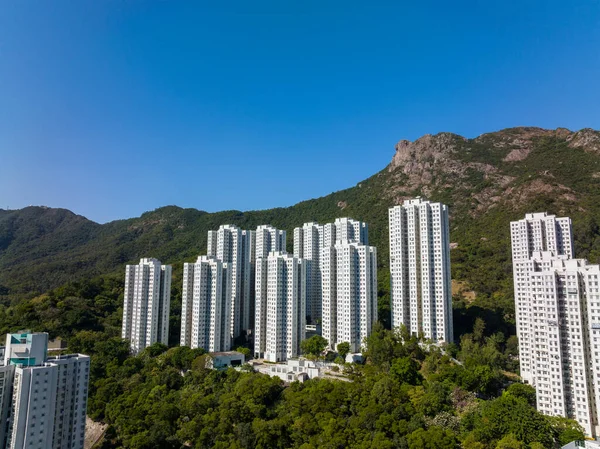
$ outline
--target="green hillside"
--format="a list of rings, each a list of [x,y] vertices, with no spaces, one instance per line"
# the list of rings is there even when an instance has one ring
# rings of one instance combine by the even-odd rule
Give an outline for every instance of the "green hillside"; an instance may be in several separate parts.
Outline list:
[[[599,261],[600,251],[600,133],[589,129],[573,132],[563,129],[513,128],[468,139],[449,133],[424,136],[414,142],[400,141],[390,164],[380,172],[351,188],[289,207],[249,212],[229,211],[211,213],[169,206],[145,213],[141,217],[99,225],[66,210],[35,207],[12,211],[0,210],[0,298],[6,306],[64,284],[69,281],[88,279],[109,274],[120,276],[126,263],[136,262],[140,257],[156,257],[174,265],[177,284],[182,264],[205,252],[207,231],[227,222],[249,229],[267,223],[288,230],[288,248],[292,246],[293,228],[311,220],[327,222],[344,215],[369,222],[370,243],[378,247],[381,318],[386,322],[389,284],[388,257],[387,208],[405,199],[419,195],[449,204],[451,214],[452,267],[459,324],[462,316],[486,312],[497,328],[509,326],[512,320],[512,285],[510,260],[509,221],[523,216],[525,212],[542,211],[571,216],[574,222],[577,256]],[[174,285],[176,295],[179,287]]]
[[[518,368],[510,258],[509,222],[533,211],[545,211],[573,218],[577,256],[600,261],[600,133],[592,130],[579,131],[514,128],[469,139],[446,133],[398,143],[391,163],[385,169],[352,188],[286,208],[247,212],[229,211],[213,213],[167,206],[136,218],[99,225],[66,210],[35,207],[14,211],[0,210],[0,334],[25,328],[67,338],[70,350],[92,355],[88,416],[109,426],[97,447],[162,448],[197,447],[241,448],[326,447],[386,448],[449,448],[496,449],[500,447],[555,448],[584,435],[578,425],[569,419],[543,416],[535,410],[533,388],[514,382]],[[290,250],[292,229],[307,221],[327,222],[344,215],[369,222],[370,242],[379,248],[379,308],[382,325],[389,325],[389,290],[387,208],[417,195],[449,204],[451,212],[452,268],[456,342],[443,354],[438,348],[426,352],[416,339],[378,325],[365,343],[368,364],[343,368],[351,383],[325,378],[284,387],[279,380],[251,372],[217,372],[206,370],[204,350],[153,345],[136,357],[129,356],[127,343],[120,339],[124,265],[150,255],[174,266],[170,336],[170,344],[177,345],[179,337],[180,282],[182,263],[205,252],[207,231],[227,222],[251,229],[264,222],[288,230]]]

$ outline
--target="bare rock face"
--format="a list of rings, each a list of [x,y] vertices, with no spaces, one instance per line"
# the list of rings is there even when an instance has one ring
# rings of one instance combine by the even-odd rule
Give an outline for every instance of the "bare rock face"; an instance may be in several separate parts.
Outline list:
[[[473,216],[486,213],[489,209],[503,203],[516,207],[530,202],[539,195],[554,195],[567,203],[574,203],[577,199],[575,192],[565,186],[551,181],[554,177],[548,170],[540,172],[526,183],[514,183],[517,179],[513,171],[493,161],[516,162],[526,160],[536,146],[538,139],[553,138],[568,143],[570,147],[600,154],[600,132],[588,128],[573,132],[565,128],[550,130],[533,127],[519,127],[481,135],[474,139],[467,139],[451,133],[442,133],[435,135],[425,135],[415,141],[401,140],[395,147],[395,153],[388,168],[392,182],[386,193],[395,204],[399,204],[403,199],[419,194],[427,197],[436,192],[451,192],[455,206],[466,207]],[[481,151],[490,151],[489,163],[482,155]]]
[[[441,133],[434,136],[427,134],[413,142],[406,140],[401,140],[396,146],[396,152],[390,164],[390,171],[399,166],[403,166],[405,174],[413,171],[417,171],[436,162],[441,159],[444,159],[455,150],[455,138],[465,139],[452,133]]]
[[[508,162],[523,161],[522,160],[526,159],[529,154],[531,150],[531,148],[530,148],[524,147],[526,148],[517,148],[511,151],[503,160],[503,161]]]
[[[571,134],[565,139],[569,142],[569,146],[573,148],[580,148],[584,149],[584,151],[593,153],[600,154],[600,132],[594,130],[589,128],[586,128]]]

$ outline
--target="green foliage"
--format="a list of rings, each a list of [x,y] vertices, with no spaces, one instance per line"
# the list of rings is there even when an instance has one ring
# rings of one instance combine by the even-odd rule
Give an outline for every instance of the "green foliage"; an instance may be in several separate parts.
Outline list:
[[[539,442],[548,447],[552,447],[554,443],[552,428],[548,419],[539,413],[523,399],[506,394],[493,400],[485,402],[467,421],[471,425],[467,427],[473,429],[478,441],[489,441],[498,440],[510,433],[519,441],[528,444],[532,442]]]
[[[527,401],[532,407],[536,407],[536,393],[535,389],[530,385],[523,384],[519,383],[514,383],[509,386],[505,394],[513,396],[517,398],[521,398]]]
[[[552,417],[548,417],[553,430],[554,434],[561,445],[565,445],[572,441],[585,439],[585,434],[583,429],[576,421],[562,417],[556,416]]]
[[[520,441],[511,433],[507,435],[500,440],[496,446],[496,449],[526,449],[525,444]]]
[[[433,449],[446,448],[450,449],[458,447],[456,438],[452,433],[447,430],[442,429],[438,427],[431,427],[428,429],[418,429],[409,435],[407,439],[409,449]]]
[[[242,353],[245,357],[246,362],[247,361],[251,358],[252,352],[249,348],[243,346],[240,346],[235,349],[235,351]]]
[[[328,343],[326,339],[319,335],[315,335],[302,341],[300,346],[303,354],[315,356],[320,356],[326,347]]]
[[[505,372],[518,370],[510,248],[509,222],[530,211],[545,211],[573,217],[576,254],[598,263],[600,256],[600,156],[571,145],[564,134],[521,127],[466,140],[450,134],[452,176],[431,158],[428,181],[414,182],[401,167],[389,167],[352,188],[285,208],[248,212],[226,211],[213,214],[169,205],[136,218],[99,225],[64,210],[32,207],[16,211],[0,211],[0,330],[4,333],[25,328],[67,338],[70,350],[92,355],[89,415],[110,424],[101,448],[210,448],[389,448],[462,447],[466,449],[492,449],[496,447],[552,448],[583,436],[581,428],[573,421],[542,416],[534,408],[535,396],[528,386],[508,382]],[[207,231],[227,222],[249,229],[267,222],[289,232],[306,221],[328,222],[344,215],[369,222],[370,243],[378,247],[378,314],[380,321],[363,344],[367,365],[343,368],[351,383],[320,378],[284,388],[280,381],[251,372],[208,370],[204,351],[156,345],[130,358],[127,343],[119,339],[124,265],[150,255],[174,265],[169,343],[178,343],[182,264],[205,252]],[[454,300],[455,343],[443,350],[427,347],[404,329],[388,330],[390,321],[387,210],[401,198],[422,194],[451,206],[451,241],[458,245],[451,252],[453,280],[459,281]],[[307,354],[320,355],[328,342],[312,340],[303,349]],[[504,160],[511,151],[525,146],[529,153],[523,161]]]
[[[342,342],[338,344],[336,350],[337,348],[338,355],[343,359],[345,359],[346,355],[350,352],[350,344],[347,342]]]
[[[413,385],[417,385],[421,383],[422,377],[418,370],[419,370],[419,366],[417,362],[410,357],[402,357],[394,360],[392,363],[390,370],[390,375],[395,378],[398,382]]]

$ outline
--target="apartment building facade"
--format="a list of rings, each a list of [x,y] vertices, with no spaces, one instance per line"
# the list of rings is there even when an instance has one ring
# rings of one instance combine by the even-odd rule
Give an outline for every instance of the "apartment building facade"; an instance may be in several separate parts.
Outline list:
[[[126,265],[123,313],[122,338],[129,340],[132,353],[136,354],[156,342],[168,344],[171,283],[172,266],[168,265],[162,265],[159,260],[151,258],[143,258],[138,265]]]

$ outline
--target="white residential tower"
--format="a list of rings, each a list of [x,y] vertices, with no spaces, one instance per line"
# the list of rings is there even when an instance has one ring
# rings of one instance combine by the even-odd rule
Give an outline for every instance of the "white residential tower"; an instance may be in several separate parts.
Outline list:
[[[391,287],[392,327],[396,328],[404,325],[413,335],[422,335],[436,342],[453,342],[452,300],[450,262],[449,219],[447,206],[440,203],[434,203],[418,198],[411,200],[407,200],[402,204],[389,209],[390,269]]]
[[[172,269],[170,265],[163,265],[157,259],[143,258],[138,265],[126,265],[126,271],[123,313],[122,338],[129,340],[132,352],[136,354],[156,342],[168,344],[170,306],[171,274]]]
[[[231,274],[227,264],[211,256],[200,256],[195,263],[185,263],[183,269],[181,333],[180,345],[195,348],[202,348],[209,352],[227,351],[231,349],[230,327],[230,302]]]
[[[0,372],[10,374],[4,377],[2,404],[2,416],[7,418],[9,423],[7,431],[4,420],[0,434],[4,447],[12,449],[30,448],[37,449],[80,449],[84,448],[85,428],[90,363],[89,356],[77,354],[47,357],[48,333],[20,333],[7,335],[4,360],[4,366],[0,368]]]

